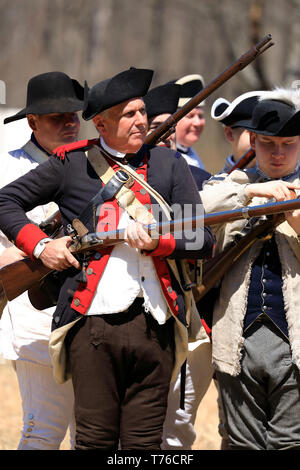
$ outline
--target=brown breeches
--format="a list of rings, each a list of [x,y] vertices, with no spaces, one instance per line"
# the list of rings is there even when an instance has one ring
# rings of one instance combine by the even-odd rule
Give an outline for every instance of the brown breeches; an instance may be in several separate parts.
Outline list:
[[[98,316],[88,316],[75,324],[68,334],[67,345],[75,396],[76,440],[76,450],[91,449],[117,450],[119,445],[122,449],[160,449],[161,439],[166,411],[169,386],[174,360],[174,319],[169,319],[165,325],[159,325],[150,314],[143,311],[141,299],[137,299],[127,312]]]

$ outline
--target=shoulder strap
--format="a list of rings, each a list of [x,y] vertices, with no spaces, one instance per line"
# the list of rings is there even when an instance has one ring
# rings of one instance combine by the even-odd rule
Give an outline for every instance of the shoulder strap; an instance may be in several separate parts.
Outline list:
[[[167,215],[168,220],[170,220],[170,214],[173,210],[171,208],[158,192],[153,188],[145,181],[128,165],[123,164],[117,161],[110,157],[116,164],[117,162],[119,166],[125,170],[145,188],[153,197],[159,204],[162,208],[164,210],[166,217]]]
[[[48,160],[48,158],[47,154],[40,149],[30,140],[20,149],[22,150],[26,153],[36,162],[40,164]]]
[[[120,207],[127,210],[130,215],[136,220],[138,220],[144,223],[149,223],[153,222],[153,216],[149,212],[144,205],[139,202],[132,191],[124,185],[115,196]],[[116,174],[109,164],[98,146],[93,146],[87,153],[87,158],[102,181],[105,184]],[[139,182],[158,202],[164,211],[169,221],[171,209],[161,196],[133,170],[130,166],[122,164],[109,156],[109,158],[120,166],[120,168],[124,169],[126,173]]]

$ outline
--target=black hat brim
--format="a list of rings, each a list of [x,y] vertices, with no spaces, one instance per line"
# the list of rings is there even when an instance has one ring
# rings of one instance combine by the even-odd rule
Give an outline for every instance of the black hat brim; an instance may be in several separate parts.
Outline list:
[[[14,115],[4,119],[4,124],[5,124],[25,118],[29,114],[39,114],[37,115],[56,113],[77,112],[81,110],[83,106],[83,101],[78,100],[70,98],[65,98],[67,99],[48,100],[44,102],[41,102],[35,105],[30,106],[23,109]]]
[[[292,137],[300,135],[300,110],[293,114],[289,119],[282,123],[282,125],[272,129],[268,128],[262,128],[253,125],[252,121],[246,121],[238,126],[250,131],[259,134],[268,136],[279,137]]]

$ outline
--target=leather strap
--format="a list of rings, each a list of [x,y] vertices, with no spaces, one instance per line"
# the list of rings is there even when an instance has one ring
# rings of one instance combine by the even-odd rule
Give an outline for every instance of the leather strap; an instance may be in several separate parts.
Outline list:
[[[171,219],[170,214],[171,209],[161,196],[147,183],[129,166],[121,163],[112,157],[107,155],[97,146],[93,146],[87,153],[87,158],[102,181],[105,185],[115,174],[114,171],[106,160],[105,156],[107,156],[128,174],[140,183],[158,202],[166,214],[169,220]],[[120,207],[126,210],[133,219],[145,224],[153,223],[153,216],[144,205],[140,203],[133,192],[127,187],[124,184],[121,189],[117,192],[115,196]]]

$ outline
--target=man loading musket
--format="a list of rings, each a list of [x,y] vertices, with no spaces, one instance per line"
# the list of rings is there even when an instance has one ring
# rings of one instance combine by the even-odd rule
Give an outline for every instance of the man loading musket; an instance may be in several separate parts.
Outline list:
[[[300,449],[300,415],[299,386],[300,350],[299,289],[300,247],[299,243],[300,225],[300,209],[286,214],[286,220],[276,228],[269,238],[258,239],[231,267],[222,280],[219,298],[214,309],[212,330],[213,362],[220,390],[226,418],[226,428],[232,450]],[[242,171],[237,169],[229,175],[219,173],[205,184],[201,195],[206,211],[229,210],[244,206],[260,204],[270,199],[281,201],[292,199],[291,191],[299,195],[300,185],[299,159],[300,143],[300,90],[276,89],[261,96],[253,111],[251,122],[239,122],[240,127],[250,131],[250,143],[256,154],[256,167]],[[237,237],[245,235],[252,228],[247,221],[238,221],[216,227],[216,252],[222,251]]]
[[[80,142],[57,150],[58,154],[29,174],[9,185],[0,192],[0,227],[16,244],[33,258],[36,245],[41,245],[39,258],[47,266],[62,272],[62,285],[53,319],[50,347],[56,379],[63,383],[71,373],[75,393],[76,449],[96,449],[117,450],[120,442],[121,449],[160,449],[170,378],[175,377],[186,357],[188,337],[207,338],[189,293],[184,293],[180,285],[179,265],[182,258],[210,257],[213,245],[213,235],[208,227],[198,229],[193,241],[183,232],[181,237],[175,237],[170,234],[151,239],[141,225],[153,221],[153,213],[158,212],[163,220],[181,218],[183,206],[188,205],[194,214],[201,200],[188,166],[181,155],[167,148],[143,145],[148,129],[145,106],[142,98],[148,90],[153,74],[151,70],[131,68],[97,84],[86,94],[83,115],[84,120],[93,120],[101,139]],[[26,218],[25,213],[28,208],[52,200],[58,204],[64,227],[77,220],[78,233],[113,230],[125,227],[125,243],[96,252],[89,258],[78,261],[67,248],[73,240],[69,235],[49,242],[43,232]],[[116,191],[112,181],[121,183],[120,168],[132,177]]]

